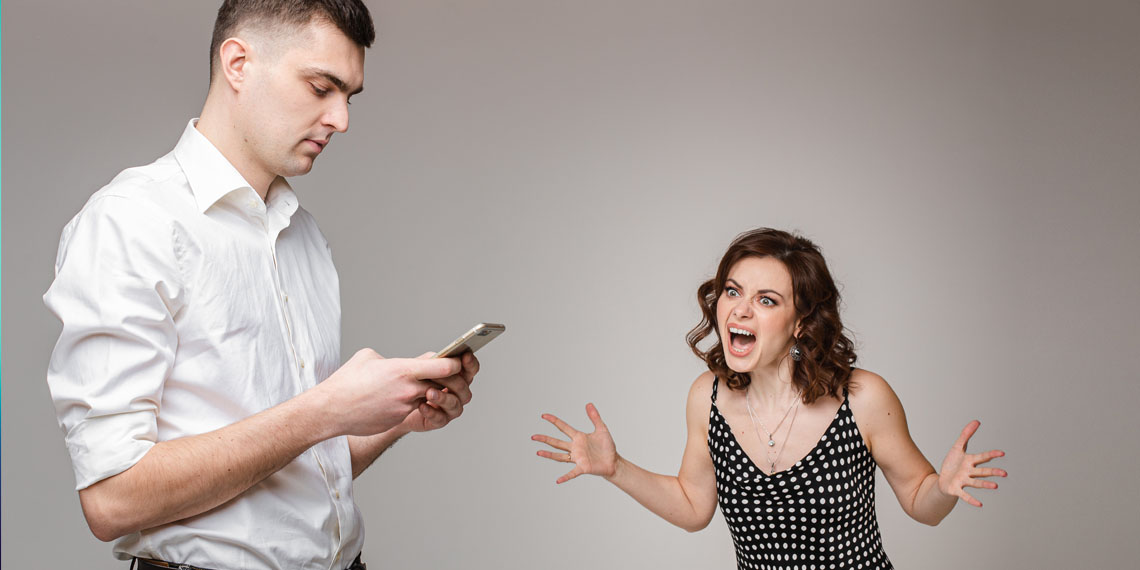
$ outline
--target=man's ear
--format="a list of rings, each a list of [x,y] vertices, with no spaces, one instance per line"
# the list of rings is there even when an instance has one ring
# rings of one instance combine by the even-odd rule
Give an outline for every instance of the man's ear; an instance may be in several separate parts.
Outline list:
[[[220,71],[226,81],[234,91],[241,91],[245,83],[247,66],[251,52],[249,44],[243,39],[236,37],[232,37],[225,40],[219,47]]]

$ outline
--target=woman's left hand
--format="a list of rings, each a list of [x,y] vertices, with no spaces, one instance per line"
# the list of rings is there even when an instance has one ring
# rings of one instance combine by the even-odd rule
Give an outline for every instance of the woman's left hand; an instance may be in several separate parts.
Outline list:
[[[965,427],[960,436],[942,463],[938,483],[941,492],[950,496],[955,496],[976,507],[981,507],[982,503],[965,491],[965,487],[995,489],[999,486],[995,482],[983,479],[987,477],[1005,477],[1009,474],[1003,469],[977,466],[995,458],[1005,456],[1004,451],[992,450],[977,454],[966,454],[967,443],[980,426],[980,421],[974,420]]]

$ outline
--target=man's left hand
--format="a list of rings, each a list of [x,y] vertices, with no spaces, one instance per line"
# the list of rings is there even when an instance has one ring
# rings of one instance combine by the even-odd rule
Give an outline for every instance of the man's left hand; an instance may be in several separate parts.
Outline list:
[[[404,420],[403,425],[409,432],[420,432],[435,430],[443,427],[462,414],[464,406],[469,403],[472,397],[470,386],[479,370],[479,360],[469,351],[461,356],[462,369],[459,374],[446,378],[433,380],[440,387],[428,389],[426,400]],[[426,353],[419,358],[431,358],[435,353]]]

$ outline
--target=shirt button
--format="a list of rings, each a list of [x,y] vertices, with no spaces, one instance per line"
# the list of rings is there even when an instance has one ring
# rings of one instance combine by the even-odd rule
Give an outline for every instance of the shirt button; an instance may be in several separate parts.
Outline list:
[[[299,365],[301,369],[305,368],[305,362],[303,359],[299,359]]]
[[[283,294],[283,301],[287,303],[289,299],[287,294]]]
[[[337,490],[335,491],[334,492],[334,496],[338,499],[340,499],[340,494],[338,490]]]

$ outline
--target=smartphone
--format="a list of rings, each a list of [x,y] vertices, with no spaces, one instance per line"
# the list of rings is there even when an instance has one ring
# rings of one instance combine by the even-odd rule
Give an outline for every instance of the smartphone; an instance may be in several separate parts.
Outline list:
[[[466,352],[474,352],[488,343],[500,334],[505,331],[505,326],[501,324],[489,323],[480,323],[471,329],[441,350],[436,354],[435,358],[458,356]]]

